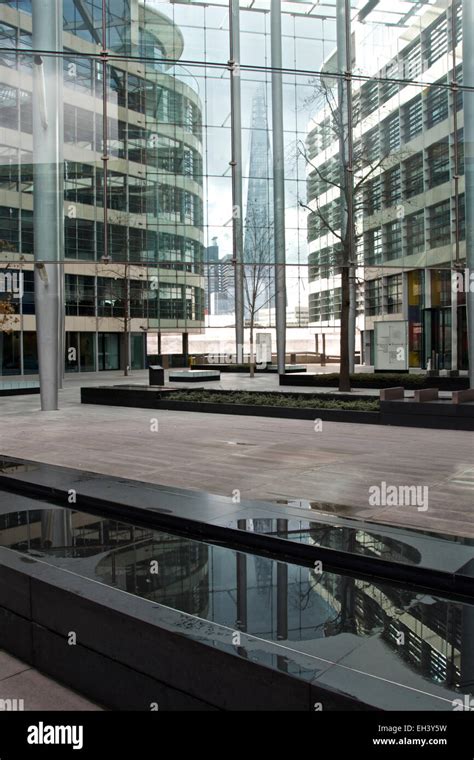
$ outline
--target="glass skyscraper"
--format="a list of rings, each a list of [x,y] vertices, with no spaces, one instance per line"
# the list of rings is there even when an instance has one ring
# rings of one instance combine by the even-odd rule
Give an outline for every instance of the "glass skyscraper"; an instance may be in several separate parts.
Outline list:
[[[102,45],[102,16],[99,2],[65,2],[63,72],[65,319],[65,366],[67,371],[119,369],[126,359],[132,368],[146,367],[146,330],[185,332],[202,329],[204,316],[203,279],[203,194],[201,101],[196,89],[177,79],[170,70],[183,51],[183,39],[178,28],[159,9],[132,2],[107,3],[106,43],[111,56],[104,88],[103,67],[97,53]],[[33,76],[31,3],[0,3],[1,65],[1,129],[0,164],[2,201],[0,207],[2,252],[13,269],[20,261],[25,293],[23,299],[13,300],[12,329],[1,333],[1,372],[8,375],[38,371],[33,290],[33,212],[34,163],[32,129]]]

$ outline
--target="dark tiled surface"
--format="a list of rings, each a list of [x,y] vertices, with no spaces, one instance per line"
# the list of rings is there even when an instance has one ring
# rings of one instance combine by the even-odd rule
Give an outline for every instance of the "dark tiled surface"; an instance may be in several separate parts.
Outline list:
[[[16,658],[4,651],[0,651],[0,700],[17,700],[16,704],[26,711],[43,710],[82,711],[101,710],[102,708],[94,704],[77,693],[46,676],[23,661]],[[2,630],[9,627],[8,622],[3,618]],[[15,632],[19,632],[18,621],[15,621]]]
[[[77,506],[85,510],[93,504],[93,500],[104,500],[112,508],[123,504],[125,518],[133,519],[139,511],[156,519],[156,524],[165,527],[184,525],[187,530],[193,530],[204,539],[212,534],[213,525],[221,532],[213,538],[236,540],[236,530],[246,530],[250,542],[267,541],[266,534],[292,542],[294,552],[301,548],[314,553],[314,560],[323,556],[327,562],[335,552],[348,553],[363,561],[355,566],[362,570],[366,562],[385,560],[396,565],[424,569],[433,574],[443,573],[454,583],[457,577],[460,584],[469,583],[474,576],[469,570],[469,561],[474,558],[474,540],[401,527],[400,528],[341,517],[322,511],[331,509],[331,504],[307,502],[307,508],[286,504],[282,505],[244,500],[236,504],[229,498],[198,491],[174,488],[37,463],[28,463],[4,457],[0,461],[0,487],[3,478],[13,480],[20,487],[42,488],[45,496],[55,495],[60,503],[67,505],[69,493],[73,490],[77,496]],[[0,510],[14,506],[16,496],[0,491]],[[34,508],[35,502],[30,500],[22,505]],[[278,530],[278,520],[283,520],[283,529]],[[465,593],[463,584],[460,592]]]
[[[49,641],[54,676],[69,680],[96,699],[102,694],[80,671],[82,650],[91,654],[85,662],[97,661],[99,674],[106,658],[121,666],[124,678],[131,671],[130,709],[143,709],[137,685],[143,677],[145,694],[149,695],[148,680],[156,681],[156,692],[172,706],[185,694],[192,700],[224,709],[309,709],[316,692],[330,704],[342,706],[352,697],[355,707],[367,704],[384,709],[452,709],[452,701],[470,679],[474,606],[385,583],[293,565],[121,522],[74,511],[66,539],[56,531],[64,525],[66,510],[36,502],[36,510],[3,513],[0,555],[0,568],[23,573],[30,579],[33,664],[46,669],[49,660],[41,641]],[[161,574],[152,581],[148,568],[151,558],[157,558]],[[77,638],[75,647],[67,643],[71,630]],[[396,638],[400,632],[406,637],[401,646]],[[237,620],[244,621],[244,630],[238,631]],[[1,604],[13,604],[7,595]],[[237,629],[241,641],[233,641]]]

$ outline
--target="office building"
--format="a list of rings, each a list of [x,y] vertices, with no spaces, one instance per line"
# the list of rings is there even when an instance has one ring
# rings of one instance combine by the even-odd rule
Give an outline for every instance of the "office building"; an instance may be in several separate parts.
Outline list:
[[[146,366],[146,331],[190,333],[204,328],[202,133],[200,99],[191,86],[175,77],[173,65],[181,56],[184,42],[179,29],[166,15],[136,0],[111,4],[107,18],[107,46],[111,56],[107,69],[107,116],[104,120],[101,11],[92,0],[64,3],[64,77],[63,88],[64,149],[65,371],[109,370],[122,368],[127,358],[132,369]],[[12,311],[0,333],[0,374],[37,373],[36,325],[33,286],[33,203],[34,163],[42,160],[33,154],[33,89],[35,63],[30,53],[32,42],[31,2],[0,2],[0,244],[3,272],[21,272],[24,296],[10,299]],[[108,179],[104,189],[104,162]]]
[[[465,292],[455,286],[465,266],[463,96],[458,86],[462,84],[462,2],[437,2],[421,10],[418,16],[394,34],[385,59],[369,78],[354,82],[354,151],[357,266],[356,279],[357,324],[365,363],[380,369],[467,369],[467,338]],[[308,165],[308,202],[314,208],[308,220],[310,300],[310,324],[320,332],[338,333],[341,290],[338,269],[338,228],[340,224],[340,191],[330,183],[339,183],[339,148],[326,102],[315,119],[306,144],[312,164]],[[357,49],[363,55],[363,35],[367,33],[363,24],[356,26]],[[381,33],[376,25],[369,34]]]

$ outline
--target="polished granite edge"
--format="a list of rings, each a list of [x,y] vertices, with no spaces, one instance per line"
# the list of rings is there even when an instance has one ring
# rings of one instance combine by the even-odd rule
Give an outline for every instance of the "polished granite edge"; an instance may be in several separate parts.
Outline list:
[[[246,515],[251,516],[256,512],[278,519],[292,517],[312,522],[359,529],[365,525],[383,535],[397,537],[403,536],[405,541],[409,536],[418,541],[432,538],[450,543],[457,542],[459,537],[434,531],[427,531],[416,528],[386,524],[358,517],[344,517],[339,515],[313,511],[290,504],[281,505],[273,501],[241,499],[237,511],[231,497],[215,494],[197,489],[187,489],[83,470],[0,454],[0,480],[14,478],[25,485],[29,482],[35,485],[64,489],[73,485],[79,493],[108,499],[119,498],[126,490],[128,503],[132,506],[151,508],[145,503],[152,498],[159,507],[160,501],[171,504],[174,511],[180,510],[184,516],[197,514],[208,522],[218,521],[228,516],[233,517]],[[462,539],[474,546],[474,539]]]
[[[234,631],[229,628],[136,596],[42,561],[21,555],[9,549],[0,546],[0,646],[6,639],[15,650],[12,634],[20,624],[27,637],[40,629],[43,635],[62,641],[62,659],[71,651],[67,643],[69,632],[74,631],[83,654],[103,658],[112,666],[126,667],[136,677],[145,678],[206,705],[228,709],[294,709],[310,711],[315,701],[323,701],[327,709],[378,710],[371,702],[370,689],[365,688],[367,701],[316,682],[315,659],[309,655],[242,632],[240,647],[231,644]],[[256,661],[260,653],[264,656],[284,657],[308,673],[308,677],[288,673],[266,663]],[[42,657],[42,670],[58,677],[72,687],[78,686],[77,678],[58,664]],[[36,665],[40,665],[33,649],[26,653],[22,637],[22,656]],[[127,688],[126,674],[122,674],[121,688]],[[147,709],[143,705],[132,709]]]
[[[444,569],[422,565],[404,565],[393,561],[359,555],[335,549],[298,543],[270,534],[241,530],[236,523],[248,517],[266,519],[288,519],[295,516],[286,507],[260,502],[242,501],[237,511],[229,498],[196,491],[190,491],[66,468],[7,457],[0,457],[0,488],[42,499],[46,498],[61,506],[68,506],[68,493],[73,489],[76,495],[75,508],[107,515],[115,515],[125,520],[195,536],[199,539],[220,544],[229,543],[243,551],[251,551],[287,561],[310,566],[317,560],[325,562],[328,567],[350,573],[378,577],[405,584],[421,586],[445,594],[474,597],[474,575],[471,564],[465,556],[454,562],[452,556],[447,557]],[[445,536],[438,538],[410,529],[389,528],[372,523],[344,518],[309,518],[304,510],[297,510],[298,517],[304,521],[348,527],[359,531],[364,529],[430,550],[436,557],[436,565],[442,564],[443,552],[453,554],[453,545],[458,552],[459,544]]]
[[[70,568],[56,564],[52,556],[25,553],[5,546],[0,549],[0,644],[20,656],[19,646],[26,647],[24,626],[31,620],[36,629],[41,626],[42,636],[54,640],[63,670],[56,661],[50,663],[47,658],[32,663],[41,669],[58,668],[52,674],[64,680],[68,675],[78,675],[72,662],[79,650],[70,650],[67,641],[70,632],[74,631],[83,656],[109,659],[114,667],[126,667],[130,671],[121,678],[155,679],[161,689],[166,683],[177,700],[179,694],[219,707],[225,703],[225,709],[242,709],[229,696],[229,690],[249,688],[249,678],[257,678],[259,687],[270,679],[274,709],[282,709],[290,691],[292,709],[307,709],[307,692],[301,684],[310,684],[314,701],[324,701],[324,709],[362,709],[376,705],[381,709],[422,709],[449,710],[458,692],[447,692],[436,684],[412,683],[402,658],[388,681],[383,668],[373,668],[373,648],[378,646],[380,656],[383,643],[377,628],[366,638],[355,641],[348,628],[337,641],[329,637],[316,638],[318,648],[305,649],[305,639],[269,640],[261,635],[240,630],[238,644],[234,641],[235,627],[233,622],[222,623],[172,607],[154,599],[142,598],[135,593],[106,584],[101,578],[84,575],[80,564]],[[212,679],[206,684],[209,668],[213,668],[216,676],[221,666],[226,668],[225,678],[218,674],[222,686],[217,696],[213,690]],[[267,706],[268,692],[257,698],[253,692],[246,695],[255,710]],[[14,495],[12,507],[20,507],[24,499],[26,511],[32,508],[32,500]],[[16,615],[16,624],[23,637],[15,645],[12,615]],[[386,667],[395,667],[394,654],[385,648]],[[412,594],[412,602],[406,604],[407,612],[420,597]],[[104,700],[104,694],[93,692],[91,696]],[[186,678],[189,670],[197,681]],[[52,512],[61,513],[61,507],[55,507]],[[173,640],[174,634],[187,640]],[[223,654],[234,656],[232,663]],[[33,502],[36,521],[39,516]],[[137,709],[146,709],[141,701]],[[73,680],[72,685],[85,687]],[[462,608],[474,610],[471,604]]]

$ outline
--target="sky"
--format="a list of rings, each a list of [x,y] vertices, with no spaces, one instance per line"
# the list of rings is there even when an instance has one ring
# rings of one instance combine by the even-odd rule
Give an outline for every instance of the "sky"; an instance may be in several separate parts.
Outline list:
[[[205,244],[210,245],[213,238],[217,236],[221,257],[232,252],[232,200],[231,177],[230,90],[229,72],[225,65],[230,57],[229,50],[228,12],[226,7],[193,6],[161,0],[147,0],[148,4],[175,21],[184,39],[184,47],[181,59],[185,64],[174,67],[175,75],[197,91],[202,101],[205,174]],[[302,74],[285,74],[283,80],[283,118],[285,134],[286,218],[286,246],[288,263],[304,265],[289,267],[287,274],[288,305],[307,304],[306,268],[307,260],[306,227],[306,212],[299,207],[299,200],[306,202],[306,163],[298,156],[297,143],[305,140],[311,115],[315,112],[314,86],[310,72],[321,67],[323,60],[335,49],[335,24],[333,19],[302,18],[284,14],[282,18],[283,45],[283,65],[291,70],[300,69]],[[240,15],[241,37],[242,140],[244,172],[243,196],[245,205],[249,159],[252,100],[262,83],[266,89],[269,107],[268,122],[271,128],[271,73],[264,68],[270,66],[270,14],[243,10]],[[259,3],[269,9],[271,3]]]

